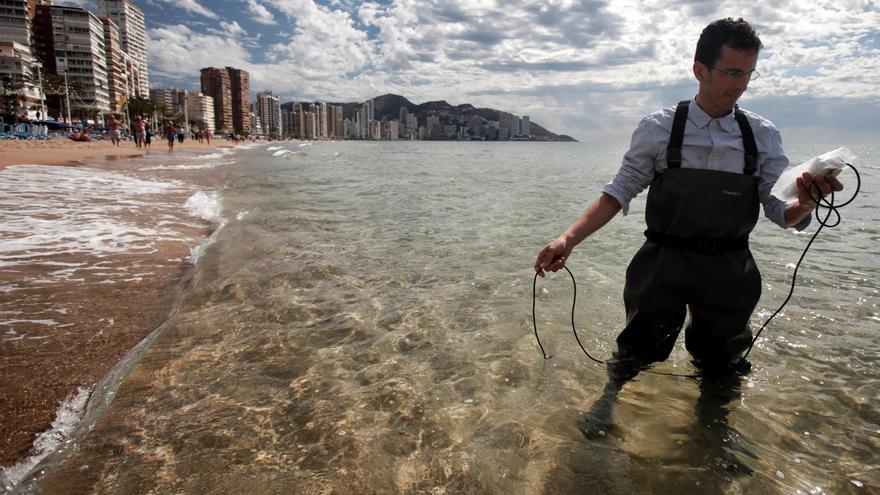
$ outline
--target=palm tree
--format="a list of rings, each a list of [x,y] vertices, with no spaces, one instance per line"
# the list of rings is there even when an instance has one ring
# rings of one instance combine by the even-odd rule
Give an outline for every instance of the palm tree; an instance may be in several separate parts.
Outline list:
[[[135,116],[140,115],[150,120],[157,111],[156,105],[148,98],[142,97],[134,97],[129,99],[127,103],[128,109],[131,115]]]

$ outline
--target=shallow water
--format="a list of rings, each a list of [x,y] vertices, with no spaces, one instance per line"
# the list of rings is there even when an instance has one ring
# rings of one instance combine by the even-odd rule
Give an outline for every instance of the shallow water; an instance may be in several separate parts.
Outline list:
[[[103,493],[578,493],[864,493],[880,489],[880,415],[878,275],[880,149],[855,146],[863,182],[861,197],[843,212],[842,226],[822,233],[803,266],[794,299],[765,332],[752,354],[752,373],[738,382],[719,385],[644,373],[622,389],[605,435],[587,440],[576,424],[602,393],[606,369],[590,363],[577,346],[570,329],[571,284],[564,271],[538,282],[538,324],[551,360],[543,360],[532,333],[531,294],[534,256],[542,245],[570,224],[616,170],[624,146],[598,150],[582,143],[317,143],[313,146],[284,145],[291,153],[265,147],[236,151],[223,165],[228,182],[219,192],[225,224],[198,259],[175,314],[120,387],[115,400],[68,461],[41,478],[45,492],[96,490]],[[635,201],[629,217],[619,218],[578,249],[568,263],[578,280],[577,322],[582,341],[595,356],[609,357],[623,320],[621,298],[624,268],[643,240],[644,195]],[[786,296],[793,266],[814,227],[798,235],[761,220],[751,242],[766,286],[752,323],[759,326]],[[657,372],[693,373],[681,339],[672,356]],[[814,146],[789,149],[793,163],[833,148]],[[154,170],[168,180],[188,170],[165,164]]]

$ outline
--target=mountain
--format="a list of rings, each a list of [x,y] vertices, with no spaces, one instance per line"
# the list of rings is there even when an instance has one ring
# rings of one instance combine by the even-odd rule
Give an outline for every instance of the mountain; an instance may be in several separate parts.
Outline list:
[[[488,108],[477,108],[470,104],[452,105],[444,100],[426,102],[416,105],[403,96],[389,93],[373,98],[374,106],[374,119],[379,120],[399,120],[400,108],[406,108],[408,112],[416,115],[420,124],[425,125],[429,114],[439,115],[444,123],[455,122],[476,115],[488,121],[499,121],[505,116],[510,116],[510,113]],[[573,142],[577,140],[569,136],[555,134],[532,120],[530,126],[531,140],[558,141],[564,141]],[[343,118],[354,119],[355,114],[363,103],[349,102],[347,103],[330,103],[328,104],[343,106]],[[293,108],[294,102],[289,102],[281,105],[282,109],[289,111]],[[312,102],[300,102],[307,105]]]

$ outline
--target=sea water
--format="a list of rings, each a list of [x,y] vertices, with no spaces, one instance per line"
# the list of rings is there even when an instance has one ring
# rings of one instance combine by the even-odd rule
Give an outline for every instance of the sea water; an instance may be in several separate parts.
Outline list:
[[[66,462],[46,466],[21,489],[81,491],[92,487],[104,493],[863,493],[880,489],[880,413],[878,276],[880,148],[854,145],[863,189],[837,228],[824,230],[803,262],[792,302],[766,329],[751,355],[750,374],[715,394],[696,379],[642,373],[620,392],[606,436],[586,439],[576,424],[601,394],[606,381],[605,368],[591,363],[577,346],[570,329],[572,285],[564,271],[538,280],[537,321],[550,360],[544,360],[534,338],[531,313],[533,265],[537,250],[571,224],[616,171],[626,144],[599,146],[576,143],[328,142],[308,146],[286,143],[240,149],[182,163],[167,161],[138,172],[138,181],[158,173],[166,185],[210,162],[224,169],[224,183],[186,203],[195,215],[215,199],[218,206],[211,243],[193,254],[195,265],[173,316],[120,385],[118,395]],[[625,267],[643,241],[644,194],[626,217],[619,217],[576,249],[567,264],[578,279],[575,321],[582,342],[595,356],[609,357],[624,319],[621,297]],[[784,301],[796,261],[817,224],[802,233],[782,230],[762,218],[750,241],[764,280],[763,295],[751,323],[757,327]],[[655,366],[656,371],[687,375],[694,371],[681,339],[667,362]],[[836,144],[788,146],[793,164],[834,148]],[[855,176],[847,172],[840,179],[852,188]]]

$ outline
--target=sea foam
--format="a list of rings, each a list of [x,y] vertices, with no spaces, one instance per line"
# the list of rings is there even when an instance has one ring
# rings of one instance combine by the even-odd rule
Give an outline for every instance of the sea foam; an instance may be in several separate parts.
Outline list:
[[[4,492],[11,492],[16,485],[23,480],[38,463],[61,446],[70,435],[83,416],[85,406],[91,393],[91,389],[81,387],[76,394],[63,401],[56,413],[56,417],[49,430],[40,434],[34,442],[31,456],[14,465],[7,468],[0,468],[0,485]]]
[[[198,217],[211,222],[221,222],[219,193],[215,191],[199,191],[194,194],[185,202],[184,207],[192,216]]]

